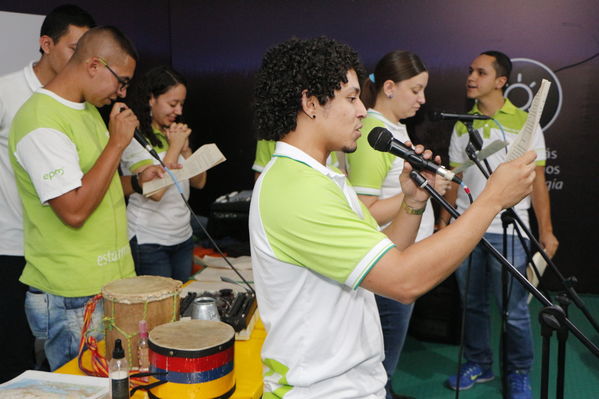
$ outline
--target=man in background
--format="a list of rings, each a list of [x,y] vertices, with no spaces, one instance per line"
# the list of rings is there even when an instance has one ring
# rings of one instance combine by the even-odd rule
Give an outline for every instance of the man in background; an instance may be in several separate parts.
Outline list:
[[[488,295],[494,295],[498,306],[502,309],[501,278],[502,265],[479,244],[472,253],[471,264],[467,259],[455,273],[462,296],[467,301],[464,338],[466,363],[462,367],[460,374],[449,378],[446,384],[452,389],[468,390],[476,383],[486,382],[493,379]],[[470,66],[466,84],[467,98],[477,101],[469,113],[487,115],[498,121],[503,128],[505,134],[491,120],[475,120],[472,127],[480,133],[484,147],[497,139],[511,143],[518,137],[527,119],[527,113],[514,106],[503,94],[508,83],[511,70],[511,60],[504,54],[497,51],[487,51],[476,57]],[[530,399],[532,394],[528,375],[532,366],[533,354],[530,319],[527,301],[528,293],[523,286],[510,277],[507,328],[507,339],[504,345],[507,357],[508,399]],[[540,126],[535,126],[532,150],[537,151],[536,170],[531,197],[527,197],[513,207],[515,211],[528,226],[528,210],[532,202],[539,228],[539,240],[551,258],[559,245],[552,228],[549,197],[545,182],[544,170],[545,160],[545,142]],[[458,122],[453,129],[449,151],[450,164],[454,167],[468,161],[465,150],[469,140],[468,132],[464,123]],[[507,257],[522,274],[526,276],[527,259],[525,251],[511,225],[508,229]],[[487,183],[484,177],[476,167],[469,167],[463,174],[463,180],[476,200]],[[503,251],[503,227],[500,213],[494,219],[484,236],[499,252]],[[467,195],[454,184],[445,196],[462,213],[470,206]],[[493,171],[506,160],[506,151],[499,151],[486,159]],[[449,221],[449,214],[443,210],[440,216],[440,227],[446,227]]]

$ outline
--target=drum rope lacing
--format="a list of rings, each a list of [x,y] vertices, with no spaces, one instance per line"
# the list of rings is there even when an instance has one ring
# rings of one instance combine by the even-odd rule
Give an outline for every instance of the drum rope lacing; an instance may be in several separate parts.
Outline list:
[[[99,352],[97,339],[89,331],[93,313],[94,313],[98,301],[102,300],[102,294],[98,294],[88,301],[85,307],[84,318],[79,345],[78,356],[78,366],[86,375],[98,377],[108,377],[108,363],[105,357]],[[116,325],[113,318],[109,317],[103,317],[104,323],[116,329],[127,338],[129,363],[131,361],[131,338],[139,334],[128,334]],[[135,387],[143,388],[148,381],[142,377],[138,377],[130,376],[130,384]],[[83,363],[83,355],[86,346],[91,355],[91,363],[92,369],[86,368]],[[177,303],[173,300],[173,314],[172,321],[176,321]],[[147,315],[147,308],[148,302],[144,302],[144,320]],[[159,385],[164,382],[160,380],[160,383],[152,383],[152,387]],[[113,302],[112,314],[114,315],[114,302]],[[176,293],[171,296],[179,295]],[[130,370],[135,372],[137,370]]]

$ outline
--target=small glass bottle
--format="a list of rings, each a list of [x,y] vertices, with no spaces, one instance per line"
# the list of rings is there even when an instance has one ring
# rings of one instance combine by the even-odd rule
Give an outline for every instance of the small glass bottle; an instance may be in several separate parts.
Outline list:
[[[111,359],[109,365],[110,390],[111,398],[114,399],[130,399],[129,390],[129,368],[127,360],[125,356],[121,341],[120,339],[116,339]]]
[[[139,338],[137,348],[138,361],[139,373],[145,373],[149,372],[149,365],[150,367],[149,356],[148,335],[147,322],[144,320],[140,320],[139,325]],[[144,382],[148,382],[148,377],[140,377]]]

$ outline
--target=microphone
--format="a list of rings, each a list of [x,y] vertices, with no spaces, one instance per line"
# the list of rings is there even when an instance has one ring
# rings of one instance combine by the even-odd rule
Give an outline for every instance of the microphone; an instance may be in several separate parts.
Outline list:
[[[162,164],[162,162],[159,156],[156,152],[141,133],[137,127],[136,127],[134,131],[134,137],[137,142],[143,147],[155,158]],[[119,112],[123,112],[127,109],[125,107],[121,107]]]
[[[138,128],[135,128],[134,133],[134,137],[136,141],[140,144],[155,158],[162,164],[162,162],[159,156],[153,148],[147,141],[143,135],[141,133]]]
[[[431,112],[431,120],[435,121],[446,120],[468,121],[479,120],[488,120],[493,118],[488,116],[479,114],[459,114],[440,112]]]
[[[446,169],[442,166],[432,161],[426,160],[412,149],[393,137],[392,133],[382,127],[375,127],[370,132],[368,136],[368,141],[373,149],[383,152],[388,152],[405,160],[411,164],[415,169],[420,170],[425,169],[436,173],[451,181],[461,185],[461,180],[452,172]]]

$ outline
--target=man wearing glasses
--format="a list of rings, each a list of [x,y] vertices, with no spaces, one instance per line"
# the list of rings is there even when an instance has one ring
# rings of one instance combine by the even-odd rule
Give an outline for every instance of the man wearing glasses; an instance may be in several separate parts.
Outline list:
[[[18,281],[25,265],[23,235],[22,207],[9,159],[8,142],[8,134],[14,115],[23,104],[36,90],[45,85],[62,69],[71,57],[81,36],[96,24],[90,13],[74,5],[68,4],[56,7],[45,18],[40,29],[39,48],[41,55],[38,61],[30,63],[19,71],[0,77],[0,202],[3,206],[0,211],[0,310],[0,325],[10,324],[11,328],[0,328],[0,352],[4,357],[4,361],[0,363],[0,383],[12,378],[26,370],[34,368],[34,340],[25,316],[24,305],[27,286]]]
[[[117,170],[122,152],[130,142],[139,121],[124,103],[116,102],[110,112],[108,130],[96,109],[125,96],[128,83],[136,68],[137,54],[131,42],[114,27],[96,27],[82,36],[72,57],[63,70],[48,84],[33,95],[16,114],[9,136],[10,156],[24,210],[25,255],[26,265],[20,280],[29,286],[26,299],[26,312],[31,329],[37,337],[47,338],[45,350],[52,371],[77,355],[85,303],[101,291],[102,286],[116,279],[134,276],[134,269],[128,241],[123,193]],[[91,333],[101,336],[102,306],[98,305],[92,319]],[[140,180],[147,181],[159,171],[149,168]]]

